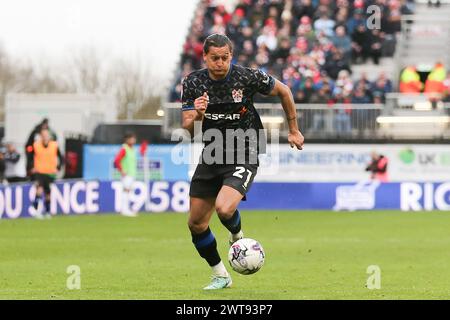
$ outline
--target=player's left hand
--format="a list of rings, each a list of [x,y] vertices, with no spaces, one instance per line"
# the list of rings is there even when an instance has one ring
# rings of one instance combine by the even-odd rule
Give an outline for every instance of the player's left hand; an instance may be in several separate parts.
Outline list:
[[[299,130],[297,130],[289,132],[288,137],[288,141],[291,147],[294,148],[294,146],[297,147],[298,150],[302,150],[303,148],[304,142],[304,138],[302,134]]]

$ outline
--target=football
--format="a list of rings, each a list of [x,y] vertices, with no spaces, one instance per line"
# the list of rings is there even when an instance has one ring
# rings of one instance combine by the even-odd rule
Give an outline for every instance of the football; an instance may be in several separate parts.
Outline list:
[[[231,267],[235,271],[241,274],[246,275],[252,274],[260,270],[264,263],[265,259],[265,253],[261,244],[257,241],[253,239],[247,238],[243,238],[233,243],[229,251],[228,258]]]

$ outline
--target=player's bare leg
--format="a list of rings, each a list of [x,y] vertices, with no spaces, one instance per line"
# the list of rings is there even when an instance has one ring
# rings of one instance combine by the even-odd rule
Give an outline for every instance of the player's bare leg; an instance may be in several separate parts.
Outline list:
[[[192,240],[201,257],[205,259],[212,269],[213,277],[211,284],[204,288],[208,290],[225,288],[230,286],[232,282],[230,277],[221,259],[217,250],[217,243],[215,238],[209,227],[209,222],[215,207],[215,198],[200,198],[190,197],[190,212],[188,221],[188,225],[192,236]]]
[[[42,214],[38,213],[37,214],[37,210],[39,206],[39,200],[41,199],[42,195],[44,192],[43,187],[38,184],[40,183],[37,183],[36,186],[36,192],[35,197],[32,204],[36,211],[36,215],[35,216],[36,218],[41,219],[43,218]]]
[[[230,232],[230,245],[236,241],[243,238],[243,233],[241,229],[241,221],[240,214],[237,208],[243,197],[243,196],[240,192],[233,188],[225,185],[221,189],[216,199],[215,205],[216,211],[222,223]]]
[[[122,198],[122,208],[121,213],[123,216],[130,217],[136,217],[137,215],[137,213],[132,211],[130,208],[130,200],[131,189],[125,188],[123,189]]]
[[[136,217],[138,212],[134,212],[130,207],[130,196],[133,191],[133,179],[129,176],[125,176],[123,177],[122,178],[122,185],[123,189],[122,196],[122,204],[121,213],[123,216],[130,217]]]

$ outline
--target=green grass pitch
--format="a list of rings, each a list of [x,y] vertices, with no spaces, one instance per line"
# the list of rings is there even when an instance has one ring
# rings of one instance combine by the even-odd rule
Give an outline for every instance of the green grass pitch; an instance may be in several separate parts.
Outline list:
[[[220,253],[233,277],[233,288],[206,293],[201,288],[209,282],[210,269],[194,249],[186,223],[187,214],[142,214],[137,218],[128,218],[117,215],[59,216],[49,220],[20,219],[0,221],[0,299],[446,299],[450,298],[450,215],[446,212],[423,212],[409,213],[389,211],[357,212],[306,211],[242,211],[243,227],[246,236],[259,240],[266,251],[265,266],[255,275],[244,276],[231,271],[226,260],[228,232],[214,215],[212,229],[218,241]],[[68,265],[78,265],[81,270],[81,290],[69,290],[66,286]],[[369,276],[366,272],[369,265],[378,265],[381,270],[381,288],[370,290],[365,286]]]

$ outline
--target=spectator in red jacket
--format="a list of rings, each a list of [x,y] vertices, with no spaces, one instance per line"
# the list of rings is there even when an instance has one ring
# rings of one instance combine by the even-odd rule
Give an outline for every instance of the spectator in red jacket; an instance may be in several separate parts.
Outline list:
[[[387,171],[388,163],[388,158],[382,155],[375,152],[372,152],[372,160],[370,164],[366,167],[366,171],[370,171],[371,173],[371,179],[373,180],[377,180],[381,182],[388,182],[388,175]]]

